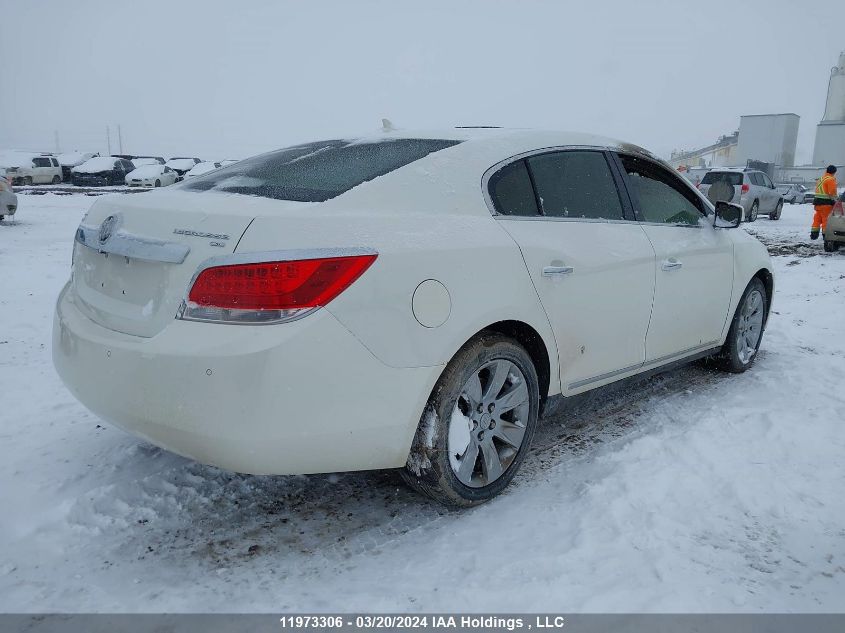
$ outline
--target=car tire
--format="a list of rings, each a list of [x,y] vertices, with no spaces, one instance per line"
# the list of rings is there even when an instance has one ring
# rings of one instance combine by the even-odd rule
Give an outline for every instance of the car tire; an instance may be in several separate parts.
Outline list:
[[[25,186],[30,186],[33,184],[33,180],[31,176],[27,176],[23,178],[23,182]]]
[[[756,199],[752,205],[748,215],[747,222],[752,222],[756,221],[759,211],[759,203]]]
[[[161,185],[161,181],[157,179],[154,184],[155,187],[160,187]]]
[[[51,184],[55,185],[60,183],[61,182],[61,178],[57,175],[55,175],[52,179],[52,180]]]
[[[837,252],[839,248],[839,243],[831,240],[824,240],[823,247],[825,252]]]
[[[402,478],[413,488],[447,506],[468,507],[483,503],[498,495],[510,482],[527,454],[538,422],[539,410],[539,384],[536,369],[526,350],[514,340],[493,332],[484,332],[463,346],[446,367],[431,394],[422,415],[405,467],[400,470]]]
[[[762,338],[768,312],[769,300],[765,286],[759,278],[755,277],[748,285],[739,302],[728,333],[726,341],[717,357],[717,363],[720,368],[731,373],[742,373],[752,366],[756,358]]]
[[[783,203],[782,201],[779,201],[774,211],[769,214],[769,220],[779,220],[781,216]]]

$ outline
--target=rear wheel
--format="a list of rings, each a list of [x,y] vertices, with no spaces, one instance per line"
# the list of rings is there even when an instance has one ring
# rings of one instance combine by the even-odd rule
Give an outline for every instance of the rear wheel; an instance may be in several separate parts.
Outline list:
[[[155,187],[160,187],[161,185],[161,181],[157,179],[154,184],[155,184]]]
[[[752,205],[751,209],[750,209],[747,221],[752,222],[756,221],[759,211],[759,203],[756,199]]]
[[[769,215],[770,220],[779,220],[781,216],[782,211],[783,201],[779,201],[774,211],[771,213]]]
[[[33,184],[33,180],[31,176],[27,176],[23,178],[23,181],[24,185],[29,186]]]
[[[410,486],[444,504],[459,507],[466,507],[483,503],[500,493],[511,481],[527,453],[536,428],[539,410],[539,388],[536,370],[526,350],[513,340],[495,333],[485,333],[466,344],[454,357],[442,374],[429,399],[418,428],[406,466],[399,472]]]
[[[721,368],[732,373],[741,373],[745,371],[753,364],[762,339],[763,329],[768,308],[768,298],[765,286],[756,276],[748,285],[739,303],[725,343],[719,355],[719,364]]]
[[[823,247],[825,252],[834,252],[838,251],[839,247],[839,243],[834,241],[828,240],[824,240]]]
[[[61,182],[61,178],[57,175],[54,175],[52,179],[52,184],[55,185],[60,183]]]

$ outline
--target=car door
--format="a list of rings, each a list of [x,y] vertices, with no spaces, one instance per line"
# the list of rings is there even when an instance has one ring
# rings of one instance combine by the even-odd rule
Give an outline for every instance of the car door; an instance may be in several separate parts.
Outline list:
[[[36,157],[32,159],[32,180],[34,184],[41,183],[47,183],[51,181],[50,171],[50,160],[46,157]]]
[[[620,194],[621,176],[611,163],[609,153],[592,149],[566,149],[538,153],[515,160],[493,174],[488,183],[488,191],[502,225],[518,244],[543,307],[553,328],[558,348],[563,393],[575,393],[603,384],[640,368],[644,361],[645,343],[654,289],[654,252],[643,230],[636,222],[628,199]]]
[[[625,175],[625,182],[638,218],[656,254],[654,299],[646,341],[646,363],[656,365],[718,345],[730,304],[733,281],[733,243],[725,231],[714,228],[703,201],[683,180],[659,163],[640,156],[621,154],[619,158]]]
[[[766,201],[765,212],[769,213],[774,211],[778,203],[781,199],[781,195],[776,188],[767,174],[761,172],[760,174],[766,193]]]

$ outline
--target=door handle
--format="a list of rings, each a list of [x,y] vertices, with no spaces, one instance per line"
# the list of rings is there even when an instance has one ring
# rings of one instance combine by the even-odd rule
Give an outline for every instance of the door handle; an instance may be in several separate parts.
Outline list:
[[[566,275],[570,274],[574,272],[574,268],[571,266],[545,266],[542,271],[542,275],[545,277],[557,277]]]
[[[675,260],[664,260],[661,265],[663,271],[670,271],[679,269],[683,266],[682,262]]]

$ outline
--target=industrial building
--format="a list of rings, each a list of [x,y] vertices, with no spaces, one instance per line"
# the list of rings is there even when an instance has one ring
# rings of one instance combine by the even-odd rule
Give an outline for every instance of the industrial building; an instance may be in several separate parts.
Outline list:
[[[753,162],[756,167],[764,169],[775,182],[794,182],[812,186],[829,164],[845,166],[845,51],[839,55],[838,65],[832,68],[827,94],[824,116],[817,126],[812,165],[794,166],[800,117],[793,113],[745,115],[740,117],[739,130],[730,135],[722,136],[715,144],[695,150],[672,152],[668,163],[696,182],[707,170],[716,167],[744,167]]]

